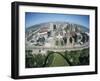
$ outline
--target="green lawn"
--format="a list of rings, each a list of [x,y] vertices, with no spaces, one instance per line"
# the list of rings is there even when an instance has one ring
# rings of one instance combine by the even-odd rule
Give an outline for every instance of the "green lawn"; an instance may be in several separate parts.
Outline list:
[[[55,53],[54,56],[54,58],[51,64],[50,66],[49,64],[49,67],[62,66],[69,66],[69,65],[65,59],[60,55]]]

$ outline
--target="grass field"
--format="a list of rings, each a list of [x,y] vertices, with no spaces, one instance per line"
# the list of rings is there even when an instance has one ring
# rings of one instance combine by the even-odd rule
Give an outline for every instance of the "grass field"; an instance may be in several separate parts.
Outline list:
[[[69,65],[65,59],[60,55],[55,53],[54,56],[54,58],[51,65],[49,65],[49,67],[62,66],[69,66]]]

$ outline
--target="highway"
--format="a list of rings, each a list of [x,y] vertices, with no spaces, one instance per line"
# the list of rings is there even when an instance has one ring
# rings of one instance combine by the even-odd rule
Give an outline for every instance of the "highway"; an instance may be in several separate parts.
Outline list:
[[[89,45],[87,44],[79,46],[68,47],[64,46],[60,47],[62,46],[58,47],[50,47],[38,46],[26,47],[26,50],[42,50],[49,51],[47,50],[54,51],[63,51],[68,50],[66,51],[75,50],[81,50],[87,48],[89,48]]]

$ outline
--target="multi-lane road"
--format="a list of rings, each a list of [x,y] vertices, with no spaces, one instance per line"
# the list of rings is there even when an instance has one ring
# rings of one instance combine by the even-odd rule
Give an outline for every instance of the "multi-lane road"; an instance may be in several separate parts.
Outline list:
[[[83,45],[70,47],[65,46],[57,47],[48,47],[40,46],[36,46],[26,47],[26,50],[35,50],[33,51],[37,50],[41,50],[48,51],[48,50],[53,51],[63,51],[68,50],[66,51],[75,50],[81,50],[87,48],[89,48],[89,44],[88,43]]]

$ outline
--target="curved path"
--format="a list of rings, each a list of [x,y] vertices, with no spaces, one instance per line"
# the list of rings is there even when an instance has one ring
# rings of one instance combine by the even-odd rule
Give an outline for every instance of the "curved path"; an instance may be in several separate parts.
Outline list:
[[[67,60],[66,61],[69,65],[70,67],[72,64],[68,59],[67,57],[66,57],[62,54],[58,52],[52,52],[48,54],[44,62],[43,68],[44,67],[45,67],[48,59],[50,55],[54,54],[55,53],[59,55],[65,59],[63,60]]]

